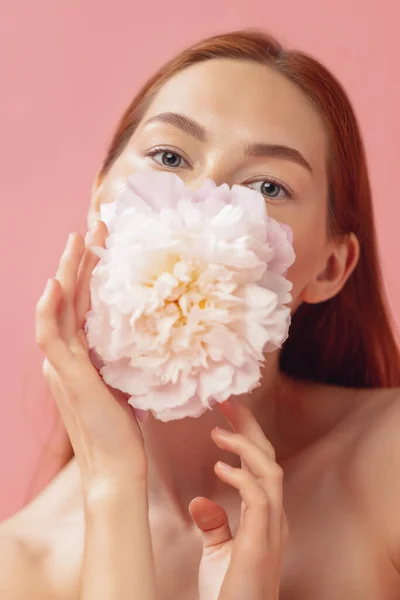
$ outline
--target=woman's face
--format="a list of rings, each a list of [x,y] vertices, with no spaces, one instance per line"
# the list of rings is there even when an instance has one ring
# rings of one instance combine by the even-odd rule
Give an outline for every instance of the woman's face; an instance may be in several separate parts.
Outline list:
[[[154,99],[122,154],[116,160],[93,199],[89,221],[98,216],[99,202],[113,201],[120,180],[137,171],[164,170],[174,172],[191,188],[199,188],[206,179],[212,179],[217,184],[240,184],[258,190],[264,195],[268,214],[277,220],[290,226],[293,230],[296,259],[287,276],[293,283],[292,311],[303,301],[321,301],[307,298],[310,286],[315,292],[315,286],[328,268],[334,249],[327,235],[327,138],[321,118],[305,95],[292,83],[269,67],[250,62],[225,59],[215,59],[194,65],[177,74],[164,85]]]

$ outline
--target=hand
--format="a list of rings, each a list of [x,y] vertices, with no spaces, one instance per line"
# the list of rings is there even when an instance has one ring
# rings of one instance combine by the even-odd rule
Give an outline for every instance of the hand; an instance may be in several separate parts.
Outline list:
[[[43,372],[60,412],[80,468],[84,489],[93,490],[94,484],[112,484],[116,479],[145,480],[147,476],[147,463],[142,434],[133,409],[127,402],[125,394],[107,386],[90,360],[84,328],[86,314],[90,307],[90,283],[92,272],[99,259],[90,250],[90,245],[104,245],[108,232],[105,224],[99,221],[85,243],[82,237],[76,233],[70,235],[54,279],[50,279],[36,307],[36,341],[46,356],[43,365]]]
[[[238,490],[242,499],[240,524],[235,538],[232,537],[226,512],[221,506],[206,498],[198,497],[190,503],[189,510],[194,521],[202,534],[203,552],[199,572],[199,600],[277,600],[279,596],[281,565],[284,547],[288,536],[288,525],[282,504],[282,491],[283,471],[275,460],[275,452],[248,408],[237,402],[226,402],[218,406],[235,430],[223,436],[216,427],[212,432],[212,439],[221,449],[233,452],[240,456],[242,467],[225,470],[217,462],[214,469],[218,477]]]

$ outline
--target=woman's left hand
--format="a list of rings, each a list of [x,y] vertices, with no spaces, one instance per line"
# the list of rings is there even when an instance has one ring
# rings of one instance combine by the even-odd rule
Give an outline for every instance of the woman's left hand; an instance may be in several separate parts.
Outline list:
[[[237,402],[226,402],[218,406],[235,430],[222,435],[217,428],[212,430],[212,438],[219,448],[240,455],[242,468],[223,469],[220,462],[215,465],[215,471],[218,477],[238,490],[242,499],[240,524],[236,536],[232,538],[227,515],[223,508],[207,498],[197,497],[190,504],[189,508],[192,518],[202,534],[203,552],[199,572],[199,600],[278,600],[279,593],[282,557],[288,534],[288,523],[282,504],[283,469],[276,463],[274,449],[248,408]]]

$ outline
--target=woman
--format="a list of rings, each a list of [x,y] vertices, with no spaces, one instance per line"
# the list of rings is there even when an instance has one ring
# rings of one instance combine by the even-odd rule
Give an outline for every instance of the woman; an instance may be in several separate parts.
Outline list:
[[[142,89],[123,115],[94,185],[87,223],[94,228],[84,242],[80,234],[71,235],[55,278],[50,281],[37,306],[37,341],[45,353],[44,372],[66,427],[73,453],[60,473],[34,501],[2,525],[0,588],[6,598],[125,599],[190,599],[251,600],[330,598],[394,599],[400,596],[399,435],[400,358],[383,298],[365,156],[355,116],[342,87],[322,65],[302,53],[285,51],[272,37],[256,32],[237,32],[208,39],[188,49],[164,66]],[[199,187],[205,179],[249,186],[265,195],[269,215],[293,229],[296,259],[287,276],[293,283],[292,324],[289,338],[281,351],[268,356],[258,392],[193,418],[163,424],[151,417],[139,424],[122,394],[105,386],[88,357],[83,327],[89,304],[89,280],[96,261],[89,246],[104,243],[106,227],[98,221],[100,203],[109,201],[120,178],[141,170],[169,170],[177,173],[191,189]],[[214,427],[227,425],[231,432],[223,433]]]

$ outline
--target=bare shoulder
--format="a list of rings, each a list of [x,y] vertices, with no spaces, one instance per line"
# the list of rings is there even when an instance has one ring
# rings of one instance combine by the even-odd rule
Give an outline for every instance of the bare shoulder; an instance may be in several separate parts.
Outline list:
[[[370,521],[376,528],[377,533],[381,536],[388,549],[389,554],[396,567],[400,572],[400,389],[387,390],[369,390],[366,394],[366,404],[365,410],[359,410],[359,421],[355,441],[349,462],[349,482],[353,491],[358,497],[360,509],[365,511]]]
[[[38,557],[30,551],[29,547],[21,540],[16,537],[10,535],[0,534],[0,598],[6,598],[10,600],[55,600],[56,596],[50,587],[43,570],[38,562]]]
[[[357,468],[357,474],[368,482],[372,476],[375,481],[374,488],[376,488],[378,476],[394,476],[393,468],[397,470],[400,465],[400,388],[372,390],[365,390],[365,404],[360,406],[354,412],[355,431],[354,442],[353,463]],[[379,467],[375,473],[374,467]]]

